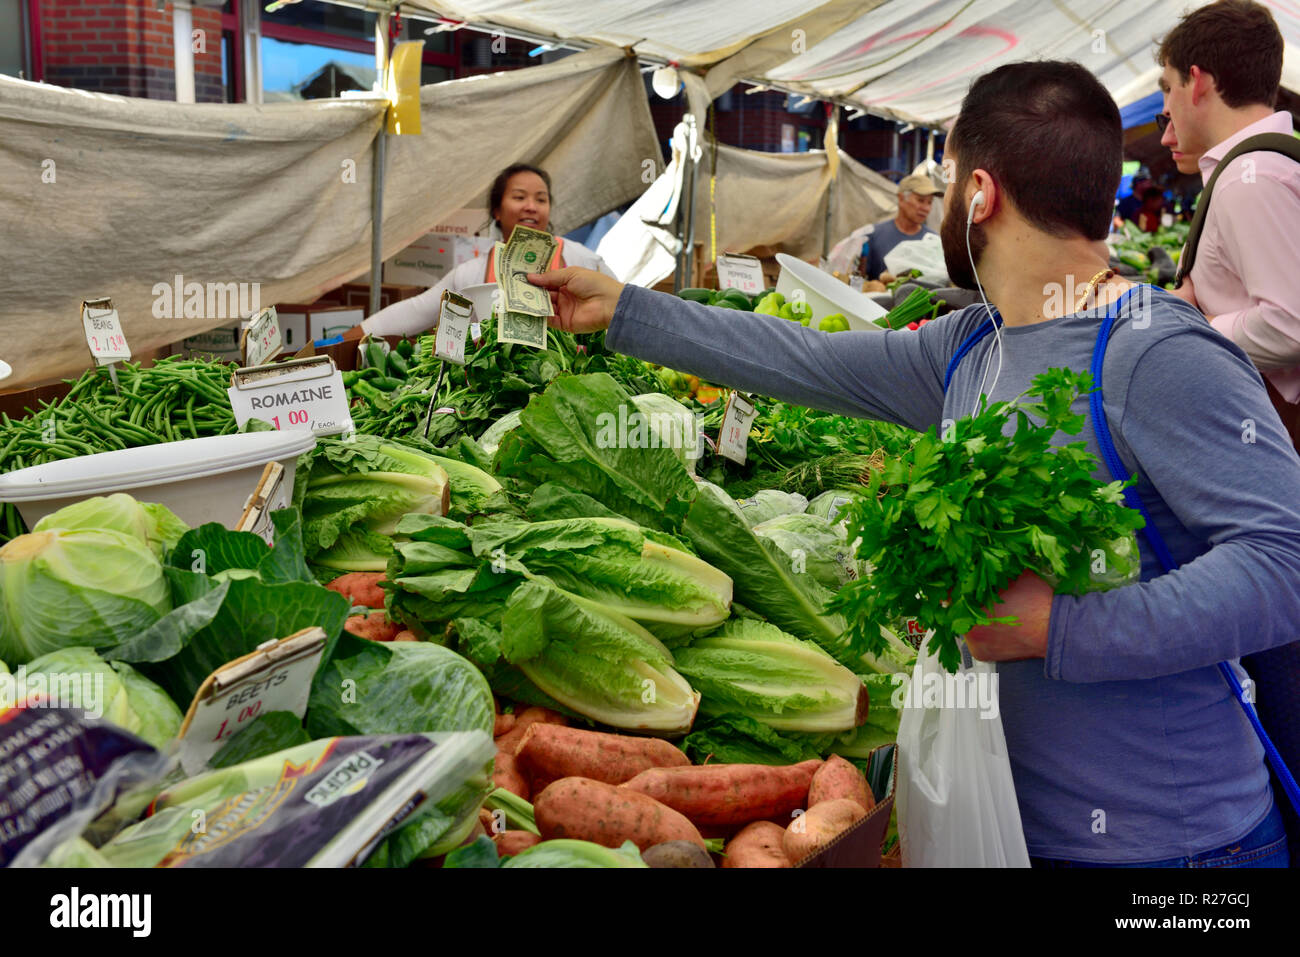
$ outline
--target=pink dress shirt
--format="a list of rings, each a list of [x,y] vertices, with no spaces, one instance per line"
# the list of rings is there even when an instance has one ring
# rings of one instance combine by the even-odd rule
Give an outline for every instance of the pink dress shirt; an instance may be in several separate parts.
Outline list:
[[[1217,181],[1191,275],[1197,301],[1214,327],[1241,347],[1287,402],[1300,401],[1300,165],[1276,152],[1254,152],[1239,156]],[[1292,118],[1288,112],[1277,112],[1250,125],[1207,151],[1198,162],[1205,182],[1209,180],[1220,160],[1242,139],[1264,132],[1293,134]]]

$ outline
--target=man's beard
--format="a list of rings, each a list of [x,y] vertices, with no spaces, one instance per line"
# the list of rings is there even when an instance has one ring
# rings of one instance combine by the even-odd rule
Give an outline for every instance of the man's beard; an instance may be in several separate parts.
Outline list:
[[[955,206],[946,210],[941,224],[940,233],[946,268],[950,280],[955,287],[971,290],[977,290],[976,277],[967,251],[966,222],[961,219],[959,210]],[[975,264],[978,265],[987,246],[987,235],[980,224],[970,224],[970,244]]]

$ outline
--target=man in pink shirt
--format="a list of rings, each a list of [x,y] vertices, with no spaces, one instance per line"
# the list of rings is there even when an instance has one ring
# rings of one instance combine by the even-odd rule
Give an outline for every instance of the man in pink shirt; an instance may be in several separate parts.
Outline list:
[[[1175,293],[1200,308],[1218,331],[1241,346],[1262,373],[1278,411],[1296,441],[1300,390],[1300,164],[1278,153],[1259,151],[1240,155],[1217,181],[1192,270]],[[1189,13],[1162,42],[1157,57],[1163,68],[1159,86],[1164,94],[1163,144],[1169,146],[1178,168],[1190,173],[1195,156],[1204,181],[1208,182],[1222,158],[1239,142],[1258,133],[1294,133],[1291,114],[1273,111],[1280,83],[1284,41],[1268,8],[1248,0],[1222,0]]]

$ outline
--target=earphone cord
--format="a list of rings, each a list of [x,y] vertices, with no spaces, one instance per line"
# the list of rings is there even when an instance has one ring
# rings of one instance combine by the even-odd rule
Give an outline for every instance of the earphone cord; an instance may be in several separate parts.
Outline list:
[[[989,391],[991,393],[996,386],[1002,370],[1002,356],[1003,350],[1000,329],[983,289],[976,268],[970,243],[970,231],[973,220],[974,202],[972,200],[971,209],[968,215],[966,234],[966,245],[973,274],[975,278],[980,296],[984,304],[990,321],[993,325],[998,355],[998,367]],[[984,371],[971,415],[979,414],[979,396],[984,394],[984,386],[992,359],[991,354],[985,365]]]

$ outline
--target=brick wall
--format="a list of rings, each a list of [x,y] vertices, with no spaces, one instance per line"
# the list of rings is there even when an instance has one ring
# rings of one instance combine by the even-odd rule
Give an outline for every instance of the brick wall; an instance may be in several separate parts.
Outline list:
[[[152,0],[45,0],[41,4],[41,32],[45,82],[112,94],[173,100],[175,95],[172,5],[159,12]],[[193,10],[193,29],[204,31],[196,41],[203,49],[195,52],[195,91],[198,102],[219,102],[225,99],[221,81],[221,11],[197,8]]]

